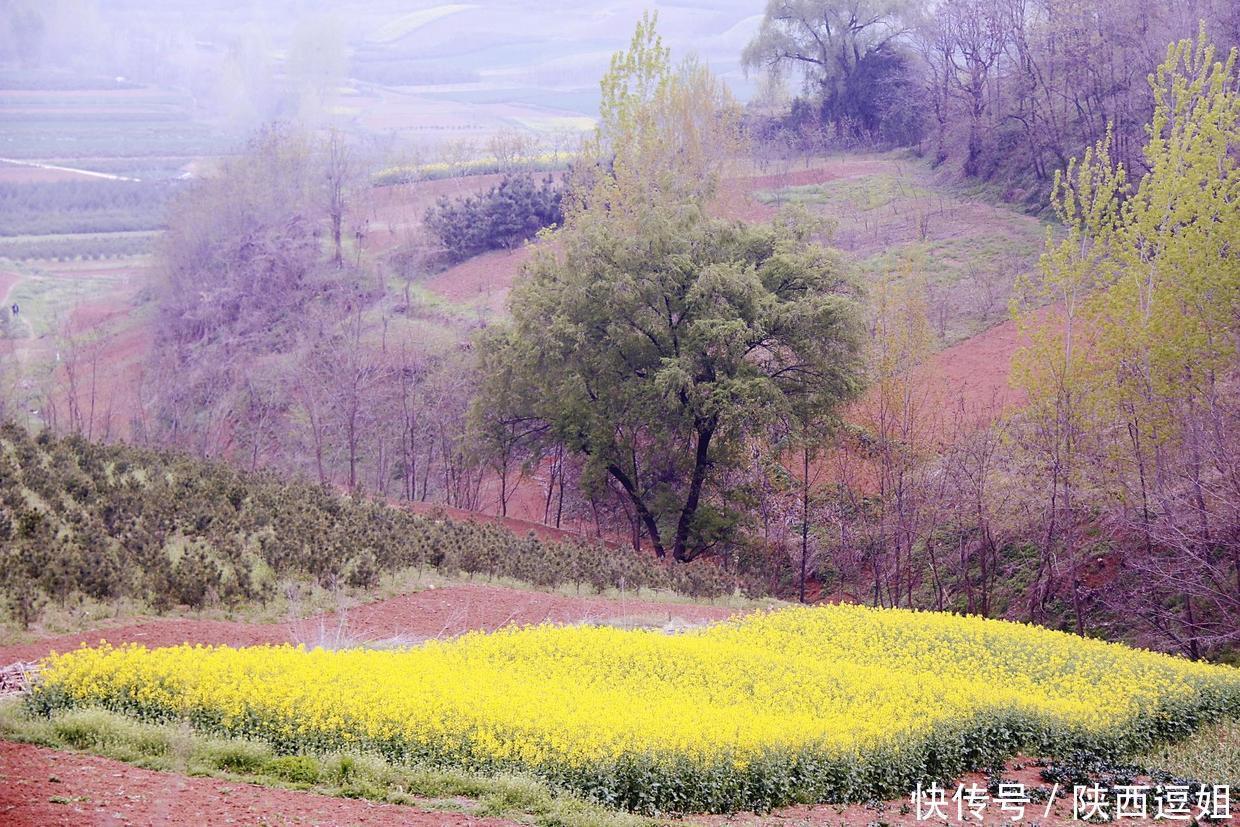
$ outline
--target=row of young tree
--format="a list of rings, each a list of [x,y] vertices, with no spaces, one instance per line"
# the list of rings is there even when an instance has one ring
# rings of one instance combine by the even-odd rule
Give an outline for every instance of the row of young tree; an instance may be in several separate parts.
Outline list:
[[[0,183],[0,209],[5,215],[4,227],[0,227],[0,235],[8,237],[31,235],[97,233],[155,229],[162,226],[164,208],[175,186],[172,182],[74,180]]]
[[[921,0],[770,0],[759,32],[743,53],[749,68],[803,81],[802,95],[788,114],[767,125],[767,138],[788,139],[816,150],[828,144],[871,143],[920,146],[938,163],[951,159],[966,175],[997,179],[1011,185],[1011,194],[1043,205],[1055,172],[1111,131],[1114,157],[1131,169],[1143,169],[1144,128],[1155,106],[1146,76],[1163,57],[1167,44],[1194,35],[1201,24],[1216,43],[1229,47],[1240,42],[1240,10],[1225,0],[1166,3],[1155,0],[946,0],[932,3]]]

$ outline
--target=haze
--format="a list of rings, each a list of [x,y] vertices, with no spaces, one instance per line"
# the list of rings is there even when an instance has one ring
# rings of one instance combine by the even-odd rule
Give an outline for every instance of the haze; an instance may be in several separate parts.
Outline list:
[[[750,2],[651,4],[642,2],[525,4],[517,2],[450,3],[368,2],[92,2],[15,0],[0,5],[0,52],[27,68],[50,69],[125,83],[142,83],[185,92],[192,115],[228,136],[242,136],[272,119],[294,119],[309,124],[331,123],[387,143],[411,142],[430,146],[510,127],[537,133],[578,132],[591,125],[598,105],[598,82],[612,54],[625,45],[643,9],[658,10],[661,34],[676,54],[696,53],[742,97],[750,86],[739,66],[741,52],[761,21],[761,5]]]

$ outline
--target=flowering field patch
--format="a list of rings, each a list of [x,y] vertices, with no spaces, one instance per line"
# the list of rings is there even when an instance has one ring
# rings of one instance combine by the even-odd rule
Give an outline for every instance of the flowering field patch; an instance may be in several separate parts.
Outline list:
[[[464,766],[484,771],[521,768],[611,805],[644,812],[721,811],[904,795],[919,781],[942,780],[1025,749],[1043,753],[1082,747],[1117,755],[1143,749],[1158,740],[1186,734],[1206,719],[1240,713],[1240,670],[1201,664],[1017,624],[942,614],[834,606],[773,612],[678,635],[589,627],[539,627],[471,635],[400,651],[326,651],[289,647],[97,648],[50,656],[31,702],[39,710],[95,704],[151,720],[187,719],[205,730],[263,739],[286,751],[357,749],[376,751],[396,761]]]

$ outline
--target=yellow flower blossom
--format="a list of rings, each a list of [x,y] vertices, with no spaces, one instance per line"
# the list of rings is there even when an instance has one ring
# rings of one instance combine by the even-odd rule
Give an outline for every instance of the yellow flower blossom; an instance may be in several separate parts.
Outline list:
[[[182,717],[222,732],[265,738],[286,749],[365,748],[403,760],[528,769],[633,809],[726,808],[884,792],[900,793],[899,785],[1007,750],[1093,744],[1119,750],[1187,730],[1199,716],[1240,712],[1240,670],[1197,663],[1020,624],[932,613],[833,606],[781,610],[676,635],[601,627],[534,627],[473,634],[402,650],[327,650],[288,646],[247,647],[87,648],[47,658],[35,702],[102,705],[152,718]],[[773,793],[754,786],[775,771],[791,780]],[[658,794],[644,799],[640,780],[659,776]],[[830,774],[839,767],[859,769],[843,781]]]

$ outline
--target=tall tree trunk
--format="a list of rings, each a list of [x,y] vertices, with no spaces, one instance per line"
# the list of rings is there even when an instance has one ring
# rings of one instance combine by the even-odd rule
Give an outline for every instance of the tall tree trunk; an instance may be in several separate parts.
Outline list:
[[[612,463],[607,466],[607,470],[621,486],[633,504],[651,539],[652,545],[658,558],[664,558],[666,553],[655,517],[649,510],[633,482],[624,471],[616,463]],[[596,525],[599,523],[595,507]],[[601,526],[598,530],[601,536]]]
[[[802,510],[799,597],[801,603],[806,603],[806,583],[808,563],[809,507],[809,449],[806,444],[803,449]]]
[[[687,562],[695,556],[688,553],[687,544],[691,523],[699,507],[701,494],[709,464],[709,447],[716,424],[712,418],[704,422],[699,422],[697,428],[697,442],[695,454],[695,463],[685,504],[679,516],[673,547],[673,558],[679,562]]]

